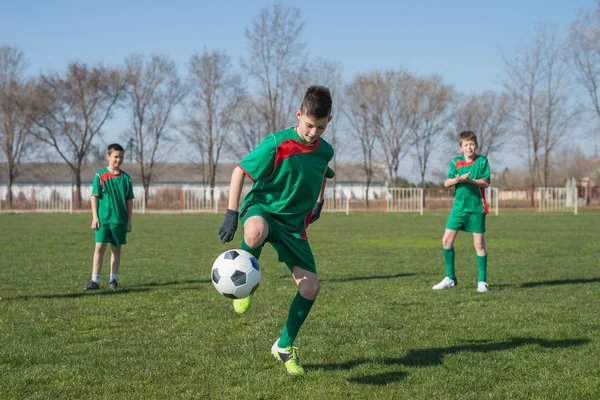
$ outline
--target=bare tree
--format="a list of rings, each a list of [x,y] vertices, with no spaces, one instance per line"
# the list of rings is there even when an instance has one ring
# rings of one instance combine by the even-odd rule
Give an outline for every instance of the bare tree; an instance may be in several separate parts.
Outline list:
[[[465,101],[461,104],[456,115],[456,127],[458,132],[469,130],[473,131],[477,134],[478,142],[478,152],[488,157],[493,152],[498,152],[505,144],[510,137],[511,129],[511,120],[512,104],[508,95],[504,94],[499,95],[492,91],[487,91],[482,94],[468,96]],[[453,131],[451,141],[456,143],[456,135]]]
[[[343,67],[340,62],[335,62],[319,58],[310,64],[310,68],[307,72],[306,81],[308,86],[315,84],[323,85],[330,89],[332,97],[332,119],[327,127],[326,136],[326,140],[331,143],[335,150],[334,156],[331,162],[334,170],[336,170],[338,164],[339,156],[344,150],[346,142],[344,136],[344,132],[340,129],[345,101],[344,90],[344,84],[342,76]],[[335,197],[335,187],[338,179],[334,176],[333,181],[334,195]]]
[[[521,136],[526,141],[531,188],[535,188],[538,183],[547,187],[550,169],[549,164],[553,150],[560,141],[566,137],[565,133],[574,124],[577,113],[570,105],[567,88],[565,63],[561,61],[555,31],[541,25],[536,28],[536,36],[532,45],[521,47],[512,61],[505,59],[506,77],[504,85],[515,107],[514,117],[518,125]]]
[[[414,141],[412,133],[418,120],[417,115],[410,106],[410,99],[414,97],[416,78],[406,71],[396,70],[388,70],[381,72],[373,72],[370,77],[374,89],[372,93],[373,97],[369,100],[372,105],[372,113],[371,117],[377,138],[384,156],[391,186],[395,187],[398,181],[398,170],[400,162],[408,152],[410,143]]]
[[[293,116],[293,110],[297,107],[296,102],[304,88],[304,80],[306,69],[305,45],[300,38],[306,26],[299,9],[285,6],[279,3],[270,8],[265,8],[254,18],[250,27],[245,29],[245,34],[249,51],[249,56],[247,60],[242,60],[242,67],[256,83],[255,89],[257,94],[254,103],[255,109],[267,123],[267,129],[262,136],[284,129]]]
[[[134,150],[141,169],[143,187],[147,194],[153,178],[154,166],[163,154],[171,150],[166,147],[170,139],[171,124],[174,110],[181,102],[185,93],[184,88],[180,80],[175,64],[166,57],[155,55],[146,61],[141,55],[132,55],[126,60],[125,75],[126,89],[124,99],[124,104],[129,113],[130,127],[126,133],[126,137],[134,137],[136,145]]]
[[[571,25],[569,29],[569,35],[566,47],[566,58],[575,77],[576,82],[585,90],[591,103],[591,109],[598,119],[600,116],[600,6],[600,1],[598,1],[595,10],[590,10],[582,11],[577,18]]]
[[[230,58],[226,53],[218,51],[204,51],[203,55],[192,55],[190,62],[188,76],[190,99],[186,106],[185,117],[186,127],[184,134],[192,145],[200,152],[203,166],[205,160],[208,164],[207,173],[207,182],[210,189],[210,199],[214,202],[214,192],[216,171],[224,145],[234,123],[237,110],[240,104],[244,92],[241,76],[232,72]]]
[[[350,127],[350,134],[359,142],[362,155],[362,159],[363,169],[365,173],[366,183],[365,196],[367,209],[369,206],[369,200],[368,196],[369,190],[374,174],[374,159],[375,146],[377,139],[373,125],[372,114],[373,116],[373,105],[369,100],[373,98],[376,94],[376,90],[367,74],[359,74],[355,78],[346,88],[347,107],[345,114],[348,120]]]
[[[3,149],[2,156],[6,159],[7,175],[7,200],[9,208],[13,206],[12,185],[19,172],[20,163],[26,152],[32,149],[31,137],[28,135],[31,123],[28,114],[30,110],[28,95],[29,91],[23,75],[28,64],[22,51],[14,47],[6,46],[0,46],[0,143]]]
[[[426,175],[428,164],[437,140],[448,128],[453,117],[454,103],[456,96],[454,89],[451,85],[444,84],[440,76],[435,75],[428,78],[422,78],[417,81],[414,95],[411,99],[411,109],[413,110],[408,113],[416,115],[416,121],[412,123],[414,139],[413,144],[413,149],[414,155],[418,163],[421,180],[421,188],[426,186]]]
[[[67,164],[73,173],[76,192],[75,197],[77,207],[81,206],[81,167],[95,138],[101,136],[101,130],[105,122],[112,117],[112,113],[122,93],[122,81],[119,71],[104,66],[99,64],[90,68],[86,64],[75,62],[68,64],[67,72],[64,77],[56,73],[41,76],[36,89],[36,106],[32,115],[32,134],[39,140],[55,149],[58,154]]]
[[[258,101],[248,93],[244,93],[237,107],[237,112],[231,127],[232,131],[232,136],[228,137],[226,145],[228,153],[234,155],[238,160],[243,158],[253,150],[262,140],[269,131],[268,124],[256,110]]]

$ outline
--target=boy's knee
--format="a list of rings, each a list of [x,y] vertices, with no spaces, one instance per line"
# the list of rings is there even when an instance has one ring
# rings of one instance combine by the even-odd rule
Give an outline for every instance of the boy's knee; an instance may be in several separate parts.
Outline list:
[[[244,240],[249,247],[253,248],[257,248],[263,243],[265,239],[265,234],[262,228],[254,226],[252,226],[244,229]]]
[[[107,245],[106,243],[96,243],[95,249],[98,251],[104,251],[106,249]]]
[[[312,280],[310,281],[306,281],[301,284],[299,288],[300,294],[305,298],[311,300],[315,300],[318,295],[320,291],[320,282],[317,280]]]

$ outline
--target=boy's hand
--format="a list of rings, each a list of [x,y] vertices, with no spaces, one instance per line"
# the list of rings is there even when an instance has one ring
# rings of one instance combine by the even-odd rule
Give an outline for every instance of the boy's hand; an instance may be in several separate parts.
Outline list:
[[[130,233],[132,229],[132,224],[130,220],[127,225],[127,232]]]
[[[457,182],[459,182],[467,180],[470,174],[470,172],[468,172],[462,175],[458,175],[456,176]]]
[[[99,230],[100,226],[99,219],[94,217],[92,221],[91,228],[91,229],[95,230]]]
[[[311,224],[317,220],[318,218],[319,220],[320,214],[324,203],[324,199],[322,202],[316,202],[315,206],[313,207],[311,221],[310,219],[310,224]]]
[[[238,224],[238,220],[239,212],[229,209],[227,209],[223,220],[218,232],[219,237],[222,243],[230,242],[234,237]]]

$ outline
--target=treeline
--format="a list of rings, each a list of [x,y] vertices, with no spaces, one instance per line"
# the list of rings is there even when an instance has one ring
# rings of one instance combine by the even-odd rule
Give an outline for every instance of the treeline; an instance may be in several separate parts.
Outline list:
[[[311,58],[303,38],[306,22],[299,9],[278,4],[260,11],[245,29],[247,56],[235,67],[225,50],[207,50],[190,56],[185,75],[180,75],[176,65],[165,55],[132,55],[117,67],[72,61],[64,72],[27,77],[28,58],[20,49],[6,45],[0,46],[0,141],[7,168],[7,201],[12,205],[11,187],[22,161],[35,159],[40,152],[49,149],[60,157],[72,171],[80,202],[81,165],[103,153],[101,143],[107,122],[119,115],[125,115],[128,127],[120,136],[141,167],[143,184],[146,189],[151,185],[156,163],[184,146],[201,168],[207,184],[214,187],[216,167],[224,157],[241,158],[257,145],[267,134],[292,126],[294,113],[307,86],[317,83],[331,87],[334,99],[334,115],[326,136],[336,149],[335,165],[341,155],[360,163],[369,185],[376,162],[385,164],[391,184],[404,181],[398,167],[405,157],[410,157],[418,168],[422,188],[426,186],[434,151],[454,143],[458,131],[469,129],[478,133],[480,153],[490,156],[518,142],[526,156],[530,187],[547,186],[558,146],[572,139],[574,131],[582,131],[582,116],[600,117],[600,4],[593,10],[583,10],[564,35],[540,24],[533,39],[504,60],[505,70],[501,91],[464,95],[437,75],[424,75],[400,68],[359,73],[348,83],[342,79],[342,63]]]

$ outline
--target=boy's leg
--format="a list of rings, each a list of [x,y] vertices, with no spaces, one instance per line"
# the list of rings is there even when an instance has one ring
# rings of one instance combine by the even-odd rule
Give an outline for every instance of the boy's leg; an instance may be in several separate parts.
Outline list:
[[[96,243],[95,248],[95,250],[93,260],[93,273],[91,274],[98,276],[100,275],[103,263],[104,254],[107,247],[107,243]]]
[[[288,317],[278,342],[280,348],[284,348],[291,347],[296,338],[301,327],[309,313],[315,300],[320,290],[320,283],[318,279],[317,274],[303,269],[295,265],[292,270],[293,276],[298,288],[298,292],[293,300],[288,313]]]
[[[109,285],[110,289],[116,289],[118,286],[118,274],[120,265],[121,257],[121,246],[117,246],[111,243],[111,271]]]
[[[280,337],[274,344],[272,348],[272,354],[284,363],[289,373],[296,375],[302,374],[305,372],[298,358],[297,349],[293,344],[301,327],[306,319],[313,305],[320,290],[320,284],[316,273],[305,270],[295,265],[292,269],[293,276],[298,287],[298,291],[295,296],[290,306],[286,322]]]
[[[261,215],[251,215],[243,222],[244,235],[242,241],[242,250],[248,251],[250,253],[258,260],[262,251],[263,245],[269,234],[269,226],[266,220]],[[233,306],[235,311],[239,313],[246,313],[249,309],[252,302],[253,294],[245,298],[233,300]]]
[[[93,259],[92,278],[84,288],[84,290],[94,290],[99,288],[100,274],[103,263],[104,254],[107,246],[106,243],[98,242],[95,245],[95,249]]]
[[[478,282],[487,282],[487,251],[486,253],[484,234],[482,233],[473,233],[474,245],[477,253],[478,277]]]
[[[455,269],[455,259],[454,242],[458,232],[457,230],[446,229],[442,240],[443,242],[443,248],[444,258],[446,270],[446,276],[453,280],[456,280]]]
[[[442,281],[432,287],[435,290],[441,290],[454,287],[458,284],[455,272],[455,251],[453,245],[459,230],[451,229],[447,227],[442,240],[443,244],[443,254],[445,265],[446,275]],[[447,223],[450,224],[452,216]]]
[[[476,250],[478,271],[478,283],[477,292],[488,292],[487,277],[487,253],[485,243],[484,234],[486,230],[486,215],[482,213],[474,213],[469,216],[466,226],[466,230],[473,233],[474,246]]]

